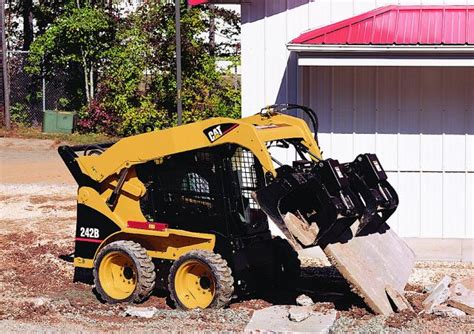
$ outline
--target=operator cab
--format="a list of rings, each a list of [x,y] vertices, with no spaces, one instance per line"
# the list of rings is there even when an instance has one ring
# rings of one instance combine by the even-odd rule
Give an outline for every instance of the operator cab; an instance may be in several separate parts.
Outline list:
[[[138,176],[147,188],[147,193],[141,200],[142,211],[149,221],[163,222],[173,228],[199,232],[209,232],[228,237],[233,236],[248,236],[268,230],[267,217],[252,197],[253,192],[264,186],[264,177],[261,165],[252,153],[239,145],[226,144],[224,145],[176,154],[156,161],[152,161],[137,167]]]

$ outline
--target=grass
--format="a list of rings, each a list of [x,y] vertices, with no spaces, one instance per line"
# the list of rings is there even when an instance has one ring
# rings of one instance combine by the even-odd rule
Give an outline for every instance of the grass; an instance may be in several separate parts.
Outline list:
[[[64,143],[72,145],[89,144],[96,143],[114,141],[119,139],[101,134],[92,134],[94,133],[86,134],[74,133],[70,134],[52,133],[43,133],[39,127],[15,127],[10,130],[8,130],[2,126],[0,129],[0,138],[8,137],[13,138],[40,139],[45,139],[52,140],[58,143]]]

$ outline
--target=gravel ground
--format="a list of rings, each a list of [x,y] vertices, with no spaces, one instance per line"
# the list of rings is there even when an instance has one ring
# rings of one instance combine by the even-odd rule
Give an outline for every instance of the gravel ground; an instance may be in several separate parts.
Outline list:
[[[109,305],[99,302],[91,286],[72,282],[73,265],[64,259],[73,251],[73,241],[75,218],[75,188],[68,175],[63,183],[58,183],[60,175],[66,175],[67,171],[54,153],[57,143],[29,140],[19,144],[5,143],[5,139],[0,139],[0,301],[0,324],[2,332],[60,332],[83,331],[88,332],[125,331],[155,332],[160,331],[243,331],[254,310],[277,304],[295,304],[296,293],[277,291],[268,296],[245,300],[236,300],[225,310],[196,310],[188,313],[174,310],[169,306],[164,292],[158,292],[142,305],[159,309],[157,316],[151,319],[141,319],[124,316],[125,305]],[[464,263],[418,262],[406,288],[408,299],[416,311],[396,314],[390,317],[376,316],[368,311],[359,297],[351,293],[347,284],[335,269],[324,259],[302,258],[303,274],[297,288],[314,299],[319,309],[337,308],[338,317],[332,329],[334,333],[358,332],[362,333],[437,332],[474,332],[474,317],[444,318],[421,314],[421,302],[426,296],[426,290],[446,274],[455,279],[474,276],[474,265]],[[50,169],[45,177],[40,177],[40,170],[31,175],[15,175],[29,168],[33,170],[37,167],[33,161],[46,157],[50,165],[41,162]],[[17,170],[13,167],[32,162],[31,166]],[[4,157],[13,157],[11,163]]]

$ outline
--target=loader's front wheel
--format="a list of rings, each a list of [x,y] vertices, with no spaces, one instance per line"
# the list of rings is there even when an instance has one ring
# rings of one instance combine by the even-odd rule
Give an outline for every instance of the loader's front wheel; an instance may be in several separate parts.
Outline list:
[[[96,289],[104,301],[111,303],[128,302],[140,302],[146,299],[154,289],[156,276],[154,264],[144,248],[139,244],[132,241],[123,240],[114,242],[104,247],[98,254],[93,271]]]
[[[170,296],[177,308],[186,310],[197,308],[224,308],[230,301],[234,290],[233,285],[234,282],[231,271],[226,262],[221,256],[212,252],[201,250],[197,250],[186,253],[174,262],[170,270],[169,279],[169,288]]]

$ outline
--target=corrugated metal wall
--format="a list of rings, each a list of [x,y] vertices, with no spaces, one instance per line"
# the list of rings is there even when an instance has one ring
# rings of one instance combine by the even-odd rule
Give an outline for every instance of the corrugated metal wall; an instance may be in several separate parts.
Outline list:
[[[342,67],[306,67],[303,71],[303,103],[314,108],[320,119],[320,142],[326,157],[336,157],[341,161],[351,161],[358,153],[376,152],[401,198],[401,204],[395,216],[390,219],[390,224],[404,237],[418,237],[473,238],[474,184],[474,68],[458,68]]]
[[[242,65],[243,115],[255,114],[263,105],[279,102],[303,102],[317,109],[321,123],[321,143],[326,156],[331,156],[343,161],[351,160],[359,152],[376,152],[387,170],[391,181],[400,193],[401,201],[400,210],[390,220],[392,226],[404,237],[474,238],[474,75],[473,68],[330,68],[307,68],[302,71],[301,92],[297,92],[298,81],[296,57],[286,50],[286,43],[305,30],[321,26],[388,4],[397,4],[390,1],[308,0],[255,0],[242,5]],[[398,1],[399,4],[474,4],[474,0],[462,1]]]

